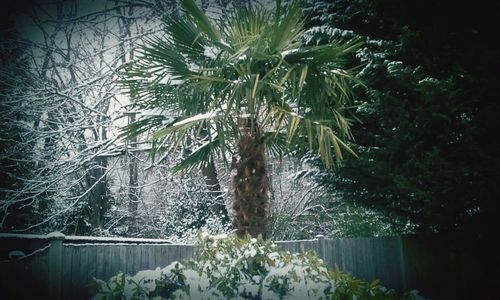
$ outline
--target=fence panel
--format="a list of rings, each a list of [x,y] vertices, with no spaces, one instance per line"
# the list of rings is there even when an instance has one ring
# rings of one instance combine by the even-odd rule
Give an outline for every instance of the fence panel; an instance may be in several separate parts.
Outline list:
[[[11,298],[41,298],[58,293],[53,299],[88,299],[91,294],[87,285],[95,278],[106,280],[121,271],[133,275],[140,270],[164,267],[174,261],[179,261],[193,256],[197,248],[192,245],[181,245],[167,244],[159,240],[125,239],[106,240],[105,238],[77,237],[66,237],[58,253],[57,248],[50,246],[54,241],[44,236],[17,236],[9,249],[9,239],[14,239],[12,235],[0,234],[0,246],[1,250],[0,265],[1,270],[0,287]],[[331,240],[320,237],[314,240],[284,241],[275,242],[280,248],[293,253],[310,250],[317,251],[330,268],[338,267],[360,279],[371,281],[378,278],[384,286],[401,291],[409,289],[417,289],[425,296],[438,299],[466,299],[474,289],[468,283],[472,281],[475,287],[479,279],[472,278],[477,272],[470,271],[481,269],[474,263],[478,258],[475,252],[459,252],[460,248],[452,248],[445,239],[438,237],[431,238],[409,237],[344,238]],[[20,250],[28,254],[20,258],[9,259],[8,254],[14,250]]]
[[[6,260],[4,256],[0,258],[0,288],[2,297],[6,299],[42,299],[49,298],[48,288],[49,282],[48,283],[49,274],[48,247],[42,247],[38,251],[30,252],[23,252],[27,255],[19,259]]]

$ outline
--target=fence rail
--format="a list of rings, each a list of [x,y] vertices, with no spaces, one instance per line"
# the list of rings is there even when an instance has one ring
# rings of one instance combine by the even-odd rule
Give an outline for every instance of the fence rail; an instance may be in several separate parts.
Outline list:
[[[1,289],[14,293],[12,298],[23,298],[18,294],[36,295],[42,298],[46,295],[53,299],[88,299],[91,295],[89,284],[93,278],[106,279],[121,271],[132,275],[141,270],[165,266],[174,261],[192,257],[195,252],[195,246],[174,244],[164,240],[103,238],[65,236],[61,234],[51,234],[46,236],[16,235],[0,234],[0,253],[1,283],[7,285]],[[467,294],[460,290],[461,282],[469,279],[465,275],[470,269],[470,265],[462,264],[464,258],[455,252],[451,251],[449,245],[436,238],[403,237],[352,238],[328,239],[318,236],[315,240],[281,241],[276,242],[284,251],[297,252],[304,250],[315,250],[330,268],[337,267],[352,274],[358,278],[371,281],[379,278],[383,285],[401,291],[418,288],[424,296],[431,296],[435,299],[467,299]]]

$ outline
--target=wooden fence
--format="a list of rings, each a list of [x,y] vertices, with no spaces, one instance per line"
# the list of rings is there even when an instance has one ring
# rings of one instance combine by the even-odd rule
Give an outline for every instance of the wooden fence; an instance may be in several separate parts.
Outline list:
[[[31,298],[72,299],[89,299],[92,293],[89,284],[93,278],[107,279],[120,271],[134,275],[138,270],[151,269],[165,266],[174,261],[192,257],[195,253],[193,245],[177,245],[164,240],[102,238],[65,236],[61,234],[52,234],[44,236],[2,234],[0,238],[0,262],[1,274],[0,283],[7,285],[0,288],[8,293],[12,293],[12,299]],[[416,289],[423,295],[436,299],[469,299],[462,283],[470,279],[466,275],[472,265],[463,264],[464,257],[437,238],[401,237],[356,238],[328,239],[319,236],[314,240],[284,241],[275,242],[283,249],[292,252],[299,252],[303,249],[316,251],[330,267],[337,267],[352,274],[358,278],[370,281],[378,278],[383,285],[401,291]]]

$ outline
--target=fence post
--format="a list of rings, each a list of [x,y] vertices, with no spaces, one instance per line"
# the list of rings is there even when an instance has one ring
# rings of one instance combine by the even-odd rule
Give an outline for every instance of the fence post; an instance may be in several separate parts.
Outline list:
[[[48,233],[47,237],[50,243],[48,259],[48,274],[49,294],[49,298],[58,300],[61,299],[61,292],[62,270],[62,250],[63,240],[65,239],[65,235],[59,232],[53,232],[49,234]]]
[[[325,239],[324,235],[316,235],[316,237],[318,245],[318,254],[321,259],[326,263],[325,246]]]

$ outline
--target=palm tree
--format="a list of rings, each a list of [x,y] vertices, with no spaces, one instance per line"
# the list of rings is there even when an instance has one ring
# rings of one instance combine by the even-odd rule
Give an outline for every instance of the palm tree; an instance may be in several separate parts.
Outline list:
[[[345,68],[346,59],[360,47],[360,40],[338,41],[323,45],[305,46],[306,34],[300,3],[294,1],[283,14],[279,0],[274,13],[255,5],[246,5],[209,18],[192,0],[182,0],[182,13],[164,17],[165,36],[148,38],[138,52],[138,59],[126,67],[124,85],[139,107],[161,110],[162,115],[142,119],[126,127],[126,135],[132,136],[153,130],[153,148],[173,151],[181,147],[190,147],[189,154],[174,169],[178,171],[203,167],[217,159],[225,162],[232,170],[233,222],[239,235],[266,236],[269,185],[266,158],[287,149],[306,149],[318,154],[328,168],[342,160],[342,149],[354,154],[344,141],[351,137],[349,129],[351,121],[346,117],[349,101],[352,97],[352,86],[357,82],[353,72]],[[231,163],[225,158],[232,155]]]

